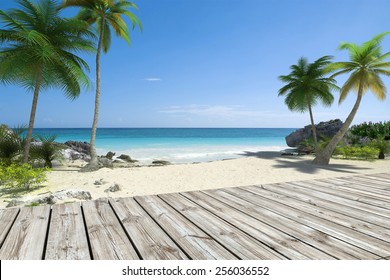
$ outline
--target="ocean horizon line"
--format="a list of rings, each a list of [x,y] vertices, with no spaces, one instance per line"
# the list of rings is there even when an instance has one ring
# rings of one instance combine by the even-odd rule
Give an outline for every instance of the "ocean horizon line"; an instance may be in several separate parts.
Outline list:
[[[96,129],[300,129],[297,127],[99,127]],[[34,127],[34,129],[91,129],[91,127]]]

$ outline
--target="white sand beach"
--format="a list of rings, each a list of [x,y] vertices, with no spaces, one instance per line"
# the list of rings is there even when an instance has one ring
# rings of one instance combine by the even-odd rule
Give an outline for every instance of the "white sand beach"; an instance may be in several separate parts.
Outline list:
[[[90,192],[93,199],[104,197],[123,197],[169,193],[221,188],[293,181],[348,176],[359,174],[390,172],[390,160],[362,161],[352,160],[332,159],[329,166],[321,167],[310,164],[312,157],[308,156],[297,157],[287,156],[282,156],[277,152],[260,152],[248,157],[243,158],[192,164],[183,164],[152,167],[148,166],[127,168],[117,168],[111,169],[103,168],[95,172],[81,174],[76,166],[82,163],[77,162],[69,166],[58,167],[48,173],[48,182],[42,187],[31,192],[26,195],[32,198],[37,195],[45,193],[68,189],[76,189]],[[0,207],[4,208],[12,198],[3,194],[0,203]],[[121,190],[116,192],[105,192],[105,190],[115,184],[119,184]],[[95,185],[95,181],[102,181],[103,185]]]

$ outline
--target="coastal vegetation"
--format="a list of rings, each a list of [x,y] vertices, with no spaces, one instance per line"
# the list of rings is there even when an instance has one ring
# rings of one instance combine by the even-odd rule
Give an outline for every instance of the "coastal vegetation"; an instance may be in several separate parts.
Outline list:
[[[10,129],[4,125],[0,125],[0,186],[7,188],[15,189],[29,190],[31,186],[36,186],[46,181],[46,177],[45,172],[48,171],[48,167],[42,168],[34,168],[32,164],[28,163],[22,163],[23,159],[23,149],[26,139],[24,136],[26,131],[25,127],[18,127],[14,129]],[[46,142],[39,142],[39,145],[32,145],[30,152],[34,156],[30,157],[38,161],[43,160],[46,162],[47,156],[47,152],[43,154],[42,150],[54,150],[51,146],[55,144],[48,141]],[[35,150],[36,147],[41,147],[39,150]],[[38,137],[38,139],[43,139],[43,137]],[[49,166],[47,163],[46,165],[51,167],[51,161]],[[55,151],[59,151],[56,147]]]
[[[15,189],[19,189],[29,191],[31,187],[35,186],[39,186],[41,184],[46,181],[46,174],[47,168],[34,168],[29,164],[19,164],[13,163],[7,166],[0,164],[0,185],[1,185],[7,188]]]
[[[390,135],[390,121],[387,121],[383,122],[379,122],[375,123],[371,122],[363,122],[363,123],[351,126],[350,131],[351,134],[355,136],[363,138],[363,137],[367,137],[371,139],[376,139],[384,137]]]
[[[19,7],[5,12],[0,10],[0,21],[4,24],[4,29],[0,29],[0,42],[2,46],[0,53],[0,81],[6,84],[17,84],[33,92],[33,98],[27,134],[24,144],[23,163],[28,162],[33,130],[39,95],[42,90],[55,87],[62,89],[66,97],[73,99],[79,96],[82,87],[89,87],[89,79],[85,72],[89,70],[88,64],[75,53],[84,52],[90,52],[95,50],[92,39],[93,35],[89,30],[86,22],[76,19],[67,19],[60,17],[57,3],[52,0],[40,0],[37,4],[27,0],[17,0]]]
[[[98,121],[100,101],[100,85],[101,81],[100,72],[100,68],[101,52],[107,53],[111,44],[111,34],[113,29],[115,34],[130,44],[130,36],[127,24],[122,17],[127,16],[131,21],[133,30],[137,25],[142,31],[142,26],[140,20],[128,9],[133,8],[137,9],[137,6],[131,2],[120,0],[116,1],[116,0],[107,1],[103,0],[93,0],[89,1],[79,0],[64,0],[63,3],[62,8],[71,7],[77,7],[82,8],[76,18],[81,20],[87,23],[91,26],[95,25],[98,38],[98,42],[96,56],[96,84],[95,105],[90,143],[91,151],[91,160],[84,169],[84,171],[93,171],[99,168],[95,144]]]
[[[336,62],[330,62],[330,57],[326,56],[310,64],[302,57],[297,64],[290,67],[292,71],[289,75],[278,77],[286,85],[279,90],[279,96],[286,95],[285,102],[290,110],[304,112],[309,110],[312,128],[313,146],[309,138],[301,145],[309,149],[314,147],[316,153],[312,164],[327,165],[333,154],[341,154],[345,157],[372,158],[372,154],[379,154],[379,158],[383,158],[389,150],[389,145],[386,137],[389,133],[388,123],[372,125],[363,124],[359,126],[352,127],[349,138],[353,140],[353,135],[370,137],[366,147],[356,147],[346,146],[340,147],[340,143],[347,134],[360,105],[363,95],[369,90],[381,101],[385,99],[387,90],[381,76],[390,76],[390,62],[386,61],[390,56],[390,52],[382,53],[381,44],[383,39],[389,32],[385,32],[360,45],[352,43],[341,43],[338,50],[348,50],[350,61]],[[333,97],[329,90],[338,89],[335,83],[335,77],[343,74],[351,74],[340,89],[339,105],[345,100],[349,92],[355,91],[357,96],[354,106],[343,124],[336,134],[329,140],[321,143],[321,148],[318,143],[311,106],[320,101],[325,105],[330,105]],[[312,73],[311,68],[315,69]]]
[[[366,160],[381,159],[385,158],[386,154],[390,153],[390,121],[385,122],[379,122],[375,123],[371,122],[366,122],[352,126],[347,132],[341,141],[337,145],[332,155],[337,158]],[[300,152],[309,154],[316,152],[315,149],[313,137],[307,137],[298,143],[297,147]],[[318,148],[321,152],[327,146],[332,139],[332,137],[322,137],[318,144]]]
[[[384,37],[388,32],[377,35],[372,39],[360,45],[352,43],[342,43],[339,47],[340,50],[348,50],[350,61],[331,63],[327,68],[327,72],[334,73],[329,77],[332,79],[337,76],[350,73],[350,75],[340,90],[339,104],[343,102],[347,96],[349,92],[353,90],[358,94],[354,105],[350,113],[346,119],[343,125],[325,148],[317,153],[312,163],[322,165],[327,165],[337,145],[343,138],[347,132],[357,112],[364,94],[369,90],[380,100],[384,100],[386,96],[386,88],[381,77],[382,75],[386,76],[390,76],[390,62],[385,60],[390,57],[390,52],[382,53],[381,47],[381,43]]]
[[[330,64],[331,56],[325,56],[318,59],[312,63],[308,63],[307,59],[303,57],[299,59],[298,64],[290,66],[291,72],[289,75],[285,75],[279,76],[279,80],[287,84],[279,90],[279,96],[285,96],[285,103],[291,111],[304,112],[309,112],[315,149],[317,149],[318,144],[317,135],[312,109],[318,102],[328,107],[332,105],[334,98],[331,91],[338,89],[335,79],[328,79],[325,75],[324,68]]]

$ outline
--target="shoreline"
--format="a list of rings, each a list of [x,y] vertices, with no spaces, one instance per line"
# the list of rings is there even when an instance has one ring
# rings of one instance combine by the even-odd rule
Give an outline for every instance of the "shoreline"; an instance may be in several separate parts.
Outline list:
[[[56,191],[75,189],[90,192],[93,200],[103,197],[127,197],[202,190],[286,182],[347,176],[359,174],[390,172],[390,159],[370,161],[347,160],[341,159],[332,159],[329,166],[322,167],[311,165],[312,156],[282,156],[280,152],[268,151],[262,151],[239,158],[207,162],[174,164],[157,166],[117,167],[113,169],[103,168],[97,171],[88,173],[79,173],[79,167],[84,163],[80,161],[70,162],[65,166],[55,168],[47,174],[48,181],[45,186],[26,194],[24,198],[33,198],[40,194],[58,192]],[[0,198],[0,208],[5,208],[11,198],[3,194]],[[115,184],[119,185],[120,190],[115,192],[106,191]],[[58,201],[61,203],[80,200],[74,199]]]

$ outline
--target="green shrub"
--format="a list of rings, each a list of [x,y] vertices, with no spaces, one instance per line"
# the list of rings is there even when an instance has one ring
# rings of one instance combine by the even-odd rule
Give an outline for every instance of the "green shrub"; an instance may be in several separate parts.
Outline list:
[[[390,141],[385,140],[383,136],[382,138],[375,139],[370,142],[370,146],[375,148],[378,149],[379,152],[378,157],[379,159],[383,159],[385,158],[385,154],[388,154],[390,151]]]
[[[373,147],[365,146],[361,147],[349,146],[346,146],[342,147],[337,147],[334,152],[333,155],[341,155],[343,158],[348,159],[358,159],[371,160],[377,158],[379,151],[377,148]]]
[[[368,137],[371,139],[377,139],[384,136],[390,135],[390,121],[385,121],[387,122],[380,122],[376,123],[370,122],[365,122],[357,125],[353,125],[349,130],[352,135],[362,137]]]
[[[6,126],[2,125],[0,128],[0,163],[7,164],[5,165],[10,165],[15,159],[18,155],[22,154],[24,143],[24,139],[22,135],[26,129],[22,126],[14,129],[10,129]]]
[[[49,170],[46,168],[33,168],[28,164],[19,165],[15,164],[12,164],[8,166],[0,166],[0,185],[7,187],[23,188],[28,191],[30,187],[38,185],[46,181],[46,176],[45,171]]]
[[[314,152],[315,150],[315,145],[314,138],[312,137],[305,139],[300,142],[297,147],[300,152],[303,152],[309,154]]]

